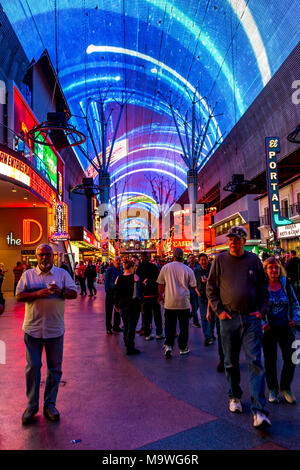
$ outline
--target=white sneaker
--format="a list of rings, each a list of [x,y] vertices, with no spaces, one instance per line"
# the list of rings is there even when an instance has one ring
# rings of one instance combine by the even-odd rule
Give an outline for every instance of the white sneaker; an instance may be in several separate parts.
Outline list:
[[[145,337],[145,340],[148,341],[153,340],[154,339],[154,335],[153,334],[149,334],[151,335]]]
[[[271,425],[271,423],[267,416],[263,413],[259,411],[257,411],[254,415],[254,419],[253,426],[257,428],[262,427],[270,427]]]
[[[235,398],[231,398],[229,402],[229,410],[233,413],[242,413],[242,405],[240,399]]]
[[[185,355],[190,353],[190,349],[189,351],[188,347],[184,348],[186,349],[180,350],[180,355]]]
[[[165,346],[165,356],[168,360],[169,359],[172,357],[172,347],[170,346],[165,345],[164,348]]]

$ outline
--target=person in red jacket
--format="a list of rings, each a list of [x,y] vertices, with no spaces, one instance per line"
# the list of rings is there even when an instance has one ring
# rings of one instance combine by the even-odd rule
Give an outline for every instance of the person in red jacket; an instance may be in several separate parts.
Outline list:
[[[80,285],[81,290],[80,295],[87,295],[86,284],[85,280],[85,276],[86,266],[85,266],[83,261],[81,261],[79,262],[78,273],[78,278]]]

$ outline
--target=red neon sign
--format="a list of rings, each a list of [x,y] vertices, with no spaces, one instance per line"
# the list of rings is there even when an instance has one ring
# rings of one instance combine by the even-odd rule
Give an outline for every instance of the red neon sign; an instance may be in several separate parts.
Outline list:
[[[56,195],[49,185],[28,165],[15,157],[5,152],[0,151],[0,174],[3,174],[21,182],[25,185],[28,186],[38,193],[40,196],[50,204],[51,204]]]
[[[43,235],[43,229],[41,223],[34,219],[23,219],[23,244],[26,245],[33,245],[38,243],[41,239]],[[33,240],[31,240],[31,224],[36,224],[39,230],[39,235]]]

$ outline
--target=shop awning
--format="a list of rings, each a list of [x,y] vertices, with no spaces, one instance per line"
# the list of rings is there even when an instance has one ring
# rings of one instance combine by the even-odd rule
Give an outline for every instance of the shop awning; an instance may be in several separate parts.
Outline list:
[[[81,249],[86,250],[97,251],[101,250],[101,244],[92,233],[83,226],[70,226],[69,229],[70,238],[70,242]]]

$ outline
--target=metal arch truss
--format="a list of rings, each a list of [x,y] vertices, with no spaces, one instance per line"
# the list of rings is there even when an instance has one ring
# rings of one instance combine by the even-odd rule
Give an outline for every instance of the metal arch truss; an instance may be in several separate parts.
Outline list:
[[[109,167],[118,130],[123,110],[125,106],[129,101],[134,92],[129,95],[129,97],[125,98],[125,92],[122,92],[122,98],[121,102],[114,100],[119,107],[119,112],[110,146],[108,157],[107,156],[107,129],[113,110],[111,110],[108,116],[105,116],[106,97],[110,89],[110,86],[103,95],[99,89],[99,100],[88,98],[85,110],[81,104],[81,108],[82,116],[76,116],[84,119],[89,138],[93,148],[94,158],[90,156],[87,150],[80,146],[79,149],[96,171],[99,179],[99,185],[103,190],[100,194],[101,203],[109,203],[110,181]],[[100,126],[100,139],[96,140],[93,129],[96,120],[95,118],[92,123],[89,117],[89,108],[92,102],[97,103],[100,108],[100,113],[99,120],[97,121]],[[102,153],[102,162],[100,156]]]
[[[199,164],[199,162],[204,146],[205,142],[208,137],[209,128],[213,118],[215,118],[214,111],[217,105],[217,102],[212,110],[210,106],[206,106],[208,119],[201,118],[201,113],[199,109],[201,101],[205,101],[205,98],[198,98],[197,87],[193,95],[186,89],[191,101],[191,110],[187,110],[184,116],[176,109],[172,99],[171,91],[168,99],[159,92],[163,99],[168,105],[171,111],[173,119],[182,149],[181,157],[187,168],[187,180],[189,199],[192,211],[191,217],[192,225],[192,233],[193,241],[197,239],[196,207],[198,191],[198,179],[199,171],[208,160],[211,155],[223,138],[223,136],[217,137],[216,135],[215,141],[211,144],[211,148]]]

